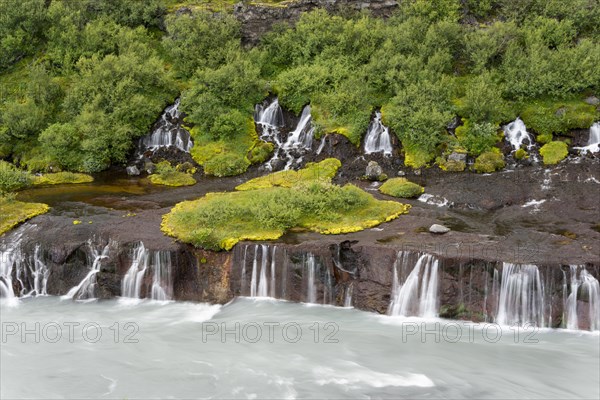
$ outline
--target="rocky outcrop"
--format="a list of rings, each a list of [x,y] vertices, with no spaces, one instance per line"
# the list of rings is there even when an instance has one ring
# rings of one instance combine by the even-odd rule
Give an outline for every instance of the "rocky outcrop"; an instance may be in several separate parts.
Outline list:
[[[333,13],[340,13],[359,12],[366,9],[373,15],[379,17],[389,17],[398,6],[398,0],[366,0],[362,1],[344,0],[293,0],[275,5],[237,3],[234,7],[234,15],[242,23],[242,39],[244,43],[253,45],[258,43],[259,39],[275,25],[280,23],[291,24],[295,23],[303,12],[310,11],[314,9],[321,8]]]

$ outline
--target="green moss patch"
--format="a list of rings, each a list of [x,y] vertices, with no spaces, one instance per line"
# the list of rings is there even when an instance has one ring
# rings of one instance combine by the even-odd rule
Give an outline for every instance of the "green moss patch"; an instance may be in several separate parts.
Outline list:
[[[559,141],[552,141],[542,146],[540,150],[540,154],[542,155],[544,164],[549,165],[556,164],[564,159],[568,154],[568,147],[566,143]]]
[[[475,170],[480,173],[490,173],[496,171],[505,167],[505,162],[502,154],[495,151],[483,152],[475,161],[474,166]]]
[[[64,172],[60,172],[56,173],[49,173],[33,177],[33,185],[42,185],[65,184],[71,184],[86,183],[93,182],[93,177],[87,174],[80,173]]]
[[[190,173],[178,171],[177,168],[172,167],[168,161],[163,161],[157,164],[156,172],[148,177],[151,183],[158,185],[175,186],[173,187],[194,185],[196,181]],[[193,173],[194,169],[188,171]]]
[[[342,187],[318,181],[310,183],[304,183],[290,188],[284,187],[273,187],[228,193],[211,193],[200,199],[177,204],[163,219],[161,227],[163,232],[184,242],[214,250],[230,250],[239,240],[275,240],[292,228],[309,230],[325,234],[337,234],[354,232],[369,228],[391,220],[407,212],[410,206],[391,201],[378,201],[369,194],[352,185]]]
[[[416,197],[420,195],[424,192],[424,188],[417,184],[409,181],[405,178],[392,178],[387,181],[379,188],[380,192],[392,196],[402,198],[409,198]]]
[[[333,158],[329,158],[317,163],[308,163],[305,168],[297,171],[290,170],[273,173],[265,176],[252,179],[236,187],[236,189],[241,191],[268,188],[277,186],[289,188],[302,183],[318,181],[328,183],[335,175],[337,171],[341,166],[341,162],[337,159]]]
[[[0,235],[8,231],[23,222],[38,215],[46,213],[49,209],[48,205],[41,203],[29,203],[17,201],[6,197],[0,197]]]
[[[599,118],[600,114],[594,106],[587,104],[579,98],[563,100],[545,99],[531,101],[524,106],[521,113],[521,117],[528,129],[533,131],[538,134],[537,140],[541,143],[549,143],[552,139],[552,135],[561,134],[565,134],[574,129],[584,129],[588,128]]]

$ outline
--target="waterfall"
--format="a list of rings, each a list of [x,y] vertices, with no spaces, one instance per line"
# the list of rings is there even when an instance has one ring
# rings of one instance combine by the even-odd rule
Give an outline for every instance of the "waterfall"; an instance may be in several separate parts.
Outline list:
[[[405,253],[399,252],[394,267],[394,271],[392,293],[392,300],[388,311],[390,315],[399,316],[418,316],[428,318],[432,318],[437,316],[438,308],[438,279],[439,261],[433,256],[428,254],[424,254],[420,256],[414,267],[403,283],[399,284],[398,273],[398,267],[405,267],[408,259]]]
[[[518,118],[504,127],[504,131],[506,140],[510,143],[514,151],[518,150],[526,139],[528,148],[532,146],[534,142],[531,136],[527,131],[524,123],[520,118]]]
[[[49,275],[49,270],[47,266],[43,261],[41,255],[41,247],[38,243],[35,248],[34,253],[30,258],[29,263],[17,263],[16,276],[18,282],[20,283],[21,289],[20,293],[21,297],[25,297],[47,295],[47,282]]]
[[[345,292],[344,301],[344,307],[348,308],[351,307],[352,307],[352,301],[353,285],[351,282],[346,288]]]
[[[3,243],[0,249],[0,298],[12,299],[16,298],[13,286],[13,268],[20,269],[23,261],[21,249],[22,232],[18,232],[9,243]]]
[[[171,271],[172,267],[171,258],[171,253],[167,251],[155,251],[153,255],[153,261],[152,265],[153,271],[153,277],[151,289],[151,299],[162,301],[170,300],[172,297],[172,284]]]
[[[305,259],[305,263],[307,274],[307,290],[306,301],[309,303],[316,303],[316,287],[315,283],[316,263],[315,256],[310,252]]]
[[[294,149],[299,148],[310,149],[312,145],[314,130],[312,123],[311,109],[310,105],[304,107],[298,124],[293,132],[292,131],[283,147],[287,149]]]
[[[566,320],[566,328],[575,330],[579,329],[579,314],[587,314],[589,321],[589,330],[600,330],[600,283],[586,270],[584,266],[570,265],[570,284],[569,286],[570,292],[566,299],[564,307]],[[582,304],[584,299],[587,300],[587,313],[584,312]]]
[[[381,120],[381,112],[377,111],[374,119],[370,124],[365,138],[364,149],[366,154],[382,152],[387,156],[391,156],[392,150],[391,140],[388,127],[384,126]]]
[[[145,273],[148,267],[149,254],[141,241],[134,248],[131,266],[123,278],[121,286],[121,297],[135,298],[137,299],[141,298],[141,288],[144,276]]]
[[[275,98],[272,103],[267,105],[257,104],[255,107],[255,111],[254,118],[256,123],[265,127],[279,128],[284,126],[284,121],[283,112],[280,106],[277,98]]]
[[[100,270],[102,260],[108,257],[110,245],[110,243],[108,244],[100,251],[92,246],[91,242],[88,242],[93,260],[91,268],[89,272],[79,284],[71,289],[69,291],[66,295],[62,296],[63,299],[71,299],[75,298],[78,300],[91,299],[95,297],[96,275]]]
[[[165,147],[173,146],[184,152],[190,152],[193,146],[190,133],[182,127],[183,117],[179,110],[180,99],[177,99],[174,104],[166,108],[159,119],[155,124],[152,132],[141,139],[140,143],[142,147],[152,150]]]
[[[544,327],[544,288],[540,276],[538,267],[534,265],[521,265],[509,263],[504,263],[503,266],[497,316],[495,322],[502,325],[520,325],[531,324],[538,327]]]
[[[582,147],[574,147],[574,149],[578,149],[584,154],[588,152],[593,153],[600,152],[600,122],[596,122],[590,127],[590,131],[587,145]]]
[[[254,255],[252,265],[252,273],[250,285],[250,297],[276,297],[276,256],[277,246],[273,246],[270,256],[269,253],[269,245],[254,245]],[[245,260],[242,269],[242,276],[245,276]],[[243,253],[246,253],[248,245]],[[259,258],[259,248],[260,250],[260,261]],[[243,283],[245,283],[245,279],[243,278]],[[242,290],[244,290],[244,286],[242,286]]]

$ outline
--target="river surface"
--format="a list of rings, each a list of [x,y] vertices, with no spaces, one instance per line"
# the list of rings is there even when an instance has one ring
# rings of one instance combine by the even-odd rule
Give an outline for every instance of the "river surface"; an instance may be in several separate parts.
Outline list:
[[[51,297],[37,297],[1,304],[2,339],[0,357],[0,398],[259,398],[598,398],[600,394],[600,338],[597,333],[552,330],[512,329],[489,325],[443,320],[402,319],[363,312],[352,309],[289,303],[282,301],[239,298],[224,306],[190,303],[119,300],[78,302]]]

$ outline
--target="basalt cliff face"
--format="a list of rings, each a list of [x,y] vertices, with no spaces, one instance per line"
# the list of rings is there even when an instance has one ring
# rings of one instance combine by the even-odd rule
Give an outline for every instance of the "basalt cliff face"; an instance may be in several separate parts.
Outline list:
[[[270,30],[277,24],[294,24],[300,17],[301,13],[321,8],[333,13],[342,13],[359,12],[365,10],[378,17],[389,17],[398,6],[398,0],[367,0],[363,1],[345,0],[293,0],[276,5],[256,4],[245,4],[241,2],[234,6],[234,15],[242,23],[242,38],[244,43],[252,45],[258,43],[260,37]]]

